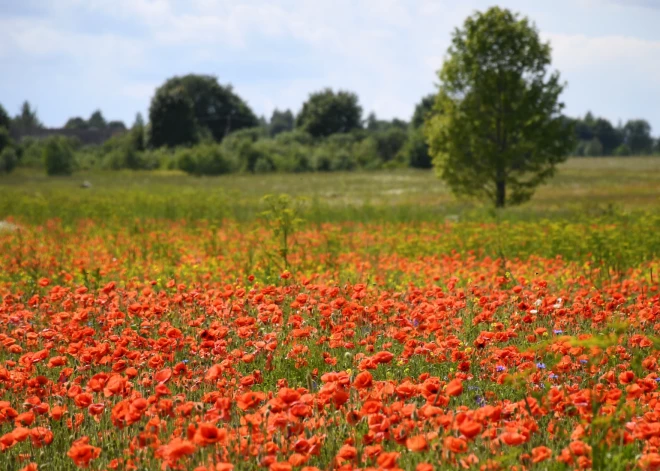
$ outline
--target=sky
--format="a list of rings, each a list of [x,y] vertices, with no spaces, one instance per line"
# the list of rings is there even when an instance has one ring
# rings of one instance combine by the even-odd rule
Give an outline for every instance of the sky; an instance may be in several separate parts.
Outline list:
[[[101,109],[107,120],[119,119],[131,126],[138,111],[146,116],[154,90],[171,76],[195,73],[216,75],[222,84],[230,84],[258,115],[269,116],[275,108],[297,112],[310,93],[328,87],[356,92],[366,114],[373,111],[380,119],[409,119],[422,96],[432,93],[453,32],[470,14],[494,5],[493,1],[469,0],[0,0],[0,103],[14,116],[25,99],[36,107],[41,120],[47,127],[60,127],[72,116],[88,117],[96,109]],[[582,116],[589,110],[614,122],[643,118],[650,121],[654,135],[660,135],[660,0],[502,0],[496,3],[529,17],[553,48],[553,65],[568,84],[562,98],[569,116]]]

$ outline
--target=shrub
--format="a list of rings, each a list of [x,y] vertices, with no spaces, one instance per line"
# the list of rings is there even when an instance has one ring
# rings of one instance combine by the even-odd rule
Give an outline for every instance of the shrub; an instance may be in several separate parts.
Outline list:
[[[352,146],[345,147],[346,142],[341,145],[336,141],[334,142],[329,139],[324,143],[318,146],[314,151],[312,157],[312,168],[317,171],[347,171],[355,169],[358,166],[352,151]]]
[[[421,130],[414,130],[411,131],[407,140],[400,152],[400,156],[402,161],[406,162],[409,167],[423,169],[428,169],[432,168],[432,161],[429,152],[429,148],[427,143]]]
[[[304,131],[300,130],[294,130],[296,131],[284,132],[277,135],[274,139],[274,141],[280,144],[287,145],[297,144],[306,146],[310,146],[314,143],[314,138],[308,133]]]
[[[631,155],[631,151],[630,147],[626,144],[625,143],[620,145],[613,151],[613,155],[621,157],[625,156],[629,156]]]
[[[1,152],[6,148],[11,146],[12,142],[8,129],[5,128],[0,126],[0,152]]]
[[[212,144],[201,144],[194,147],[181,149],[177,152],[176,157],[178,168],[187,173],[195,175],[219,175],[229,173],[236,169],[236,164],[226,152],[224,152],[220,145]]]
[[[268,173],[273,171],[274,169],[273,163],[268,158],[264,156],[260,156],[256,161],[254,168],[254,173]]]
[[[69,175],[73,172],[74,162],[74,157],[72,145],[67,139],[61,136],[53,136],[46,139],[42,153],[45,168],[48,175]]]
[[[584,149],[584,155],[588,157],[597,157],[603,155],[603,146],[598,138],[594,138],[587,143]]]
[[[374,133],[374,137],[376,141],[379,155],[381,160],[386,163],[395,160],[408,138],[408,133],[403,129],[396,127],[392,127],[387,130]]]
[[[223,140],[222,147],[225,152],[230,155],[233,160],[238,162],[239,171],[255,173],[256,168],[256,163],[262,155],[254,144],[265,136],[263,128],[247,128],[232,133]]]
[[[5,147],[0,154],[0,173],[11,173],[16,166],[18,162],[18,157],[16,152],[13,147]]]
[[[43,168],[44,163],[43,158],[43,151],[44,143],[32,137],[27,137],[22,139],[19,145],[18,150],[19,161],[17,166],[31,168]]]
[[[373,136],[371,136],[359,142],[355,143],[352,149],[357,165],[363,168],[371,170],[381,168],[383,163],[378,151],[378,146],[376,140]]]
[[[311,148],[293,141],[280,141],[276,139],[265,139],[252,144],[252,150],[257,158],[255,165],[255,172],[264,172],[267,168],[264,163],[258,164],[259,160],[266,160],[270,167],[270,171],[291,172],[303,172],[310,171],[311,167],[309,157],[311,153]]]

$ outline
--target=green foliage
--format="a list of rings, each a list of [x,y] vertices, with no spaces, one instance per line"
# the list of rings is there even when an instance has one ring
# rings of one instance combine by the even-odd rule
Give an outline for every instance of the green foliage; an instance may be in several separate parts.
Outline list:
[[[135,121],[129,133],[130,145],[135,151],[141,152],[146,149],[146,132],[144,120],[141,113],[137,113]]]
[[[414,129],[410,131],[408,138],[401,151],[401,157],[403,161],[407,163],[409,167],[413,168],[426,169],[432,168],[432,160],[429,154],[429,148],[424,135],[421,129]]]
[[[378,152],[378,144],[376,140],[372,135],[356,143],[353,146],[352,151],[356,162],[360,168],[371,169],[377,169],[382,167],[383,162]]]
[[[258,127],[239,130],[231,134],[222,142],[223,150],[232,155],[234,160],[238,163],[238,170],[255,173],[257,162],[261,159],[265,158],[262,152],[254,145],[259,139],[263,137],[264,130]],[[263,162],[260,166],[260,172],[263,173],[265,169]]]
[[[12,140],[9,134],[8,128],[0,127],[0,152],[1,152],[6,148],[11,146],[12,144]]]
[[[175,156],[178,168],[187,173],[198,176],[207,175],[219,175],[229,173],[235,170],[236,164],[227,154],[219,144],[201,144],[191,148],[183,148],[178,150]]]
[[[592,128],[592,124],[589,124],[588,120],[577,119],[574,123],[575,133],[577,138],[580,142],[589,141],[593,138],[595,134]]]
[[[193,144],[198,140],[197,125],[194,112],[193,103],[183,87],[172,88],[168,87],[160,87],[151,102],[149,113],[150,121],[150,146],[155,147],[167,146],[172,147]]]
[[[584,155],[588,157],[597,157],[605,155],[604,152],[604,147],[598,138],[595,137],[585,145],[584,150]]]
[[[42,154],[45,168],[48,175],[70,175],[74,169],[74,149],[69,140],[61,136],[51,136],[44,143]]]
[[[366,123],[366,131],[373,132],[386,131],[392,128],[396,128],[402,130],[406,130],[409,124],[402,120],[396,118],[391,121],[377,119],[376,115],[372,111],[367,118]]]
[[[141,154],[129,146],[122,146],[113,150],[104,157],[104,167],[112,170],[129,169],[134,170],[145,169],[145,162],[141,159]]]
[[[622,144],[624,136],[622,132],[614,128],[608,120],[602,118],[598,118],[593,126],[594,137],[602,144],[602,155],[612,155],[615,149]]]
[[[653,140],[650,133],[651,129],[650,125],[647,121],[639,119],[641,120],[631,120],[627,122],[623,129],[625,142],[629,147],[633,155],[647,155],[652,152]]]
[[[356,169],[358,165],[355,154],[354,149],[356,145],[360,140],[358,135],[347,133],[342,134],[336,134],[331,136],[315,147],[311,160],[311,165],[314,170],[323,172],[334,171],[350,171]]]
[[[314,141],[313,137],[308,133],[304,131],[300,130],[297,130],[289,132],[284,132],[276,136],[275,141],[284,145],[289,145],[294,143],[306,146],[312,145]]]
[[[294,126],[294,118],[293,114],[290,110],[282,111],[275,109],[271,117],[269,127],[269,134],[273,137],[281,133],[285,132],[289,132],[293,130]]]
[[[121,132],[123,132],[127,130],[126,126],[122,121],[116,120],[114,120],[107,123],[107,129],[114,133]]]
[[[621,157],[630,156],[631,152],[630,148],[627,144],[623,143],[614,150],[613,155]]]
[[[550,45],[541,41],[537,29],[525,18],[521,19],[507,10],[494,7],[483,13],[477,13],[466,20],[463,27],[455,32],[448,53],[448,59],[439,73],[440,85],[435,107],[436,114],[427,122],[425,129],[438,174],[456,194],[490,199],[497,207],[522,203],[530,198],[536,187],[554,174],[556,164],[563,161],[573,146],[573,131],[560,116],[563,105],[558,99],[563,89],[557,72],[547,74],[550,63]]]
[[[253,145],[253,151],[257,157],[254,166],[254,173],[264,173],[272,171],[289,172],[305,172],[311,170],[310,155],[310,148],[294,140],[265,139],[257,141]],[[284,132],[277,137],[285,135]]]
[[[373,134],[375,140],[377,145],[377,149],[380,159],[385,163],[391,162],[395,160],[406,142],[408,138],[408,134],[407,130],[397,127],[391,127],[384,131],[377,132]]]
[[[607,119],[601,117],[597,118],[590,112],[582,119],[569,120],[574,126],[577,143],[575,151],[575,155],[580,156],[596,156],[595,152],[600,152],[596,155],[603,155],[605,156],[614,155],[615,150],[622,145],[624,138],[624,134],[623,129],[614,127]]]
[[[0,173],[11,173],[16,166],[18,162],[18,156],[15,149],[12,147],[6,147],[0,151]]]
[[[574,120],[578,144],[575,152],[577,156],[612,155],[620,156],[631,155],[650,155],[653,151],[654,141],[652,137],[650,124],[645,120],[630,120],[623,126],[613,127],[609,121],[603,118],[597,118],[590,112],[582,119]],[[600,147],[596,144],[595,139],[600,143]]]
[[[221,86],[215,76],[190,74],[185,76],[169,78],[156,92],[156,97],[160,93],[166,94],[179,91],[190,100],[196,130],[203,133],[206,128],[215,141],[220,142],[230,133],[240,129],[254,127],[258,125],[257,117],[244,101],[234,93],[231,86]],[[174,145],[184,145],[190,142],[182,140]],[[150,118],[153,124],[154,120],[150,113]]]
[[[2,128],[9,129],[11,122],[9,115],[4,107],[0,103],[0,128]]]
[[[42,153],[43,149],[43,142],[31,137],[27,137],[22,139],[17,148],[17,152],[19,159],[18,167],[35,168],[43,168],[43,157]]]
[[[105,129],[107,126],[107,122],[103,116],[101,110],[95,110],[91,115],[87,122],[89,128],[96,129]]]
[[[288,194],[280,194],[279,196],[269,195],[264,196],[262,200],[265,209],[260,215],[266,226],[270,228],[274,239],[278,241],[278,253],[281,264],[281,269],[289,270],[290,266],[289,257],[294,245],[293,234],[301,227],[304,222],[302,215],[304,207],[304,200],[299,198],[293,199]]]
[[[69,129],[84,130],[89,128],[89,126],[88,122],[84,119],[80,117],[74,117],[69,119],[68,119],[64,127],[65,129]]]
[[[312,93],[304,104],[296,119],[296,126],[317,138],[339,133],[346,133],[352,130],[361,128],[362,114],[362,109],[358,102],[358,98],[356,94],[346,91],[335,92],[328,88],[320,92]]]
[[[429,117],[432,113],[434,108],[435,98],[436,94],[430,94],[423,97],[421,101],[416,105],[411,121],[411,126],[414,128],[421,128],[425,123]]]
[[[34,129],[38,129],[43,127],[43,125],[38,118],[36,108],[34,111],[28,101],[25,101],[22,105],[20,114],[13,119],[12,126],[22,132],[26,132]]]

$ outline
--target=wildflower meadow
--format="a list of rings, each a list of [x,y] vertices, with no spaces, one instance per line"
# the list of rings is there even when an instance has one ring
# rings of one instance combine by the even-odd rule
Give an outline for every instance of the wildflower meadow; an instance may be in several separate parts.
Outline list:
[[[177,198],[170,214],[145,214],[150,187],[134,192],[77,188],[73,179],[4,188],[3,224],[0,228],[0,468],[4,470],[176,470],[219,471],[263,469],[273,471],[355,470],[660,469],[660,372],[659,216],[654,207],[576,212],[543,218],[520,214],[461,213],[453,218],[420,199],[417,221],[400,221],[396,204],[371,209],[366,220],[353,219],[345,203],[320,205],[299,195],[238,198],[247,217],[231,216],[230,197],[217,199],[219,217],[184,217],[199,209],[206,190],[171,186],[159,194]],[[78,195],[80,205],[66,205],[66,194]],[[110,200],[122,210],[107,214]]]

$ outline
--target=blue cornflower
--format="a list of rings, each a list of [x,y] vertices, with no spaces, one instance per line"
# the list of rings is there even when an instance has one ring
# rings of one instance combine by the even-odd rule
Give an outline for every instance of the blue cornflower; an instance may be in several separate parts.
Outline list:
[[[505,371],[505,367],[500,365],[497,365],[496,367],[496,371],[498,372],[502,372]]]
[[[560,330],[556,329],[558,330],[553,330],[554,334],[559,335],[559,334],[563,334],[563,330]]]
[[[547,366],[543,363],[540,362],[536,364],[536,367],[539,369],[545,369],[546,367]]]

